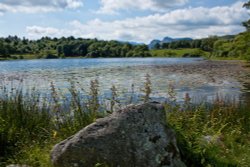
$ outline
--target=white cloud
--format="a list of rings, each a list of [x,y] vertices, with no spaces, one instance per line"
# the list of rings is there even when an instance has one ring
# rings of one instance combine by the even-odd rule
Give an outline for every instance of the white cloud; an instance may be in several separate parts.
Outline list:
[[[1,13],[3,14],[7,12],[15,12],[33,13],[40,12],[48,12],[55,11],[63,9],[73,9],[81,7],[83,4],[82,0],[4,0],[0,2],[0,15]]]
[[[111,14],[115,13],[119,10],[139,9],[140,10],[148,10],[160,12],[163,12],[174,6],[179,6],[183,5],[189,1],[190,0],[100,0],[101,6],[101,7],[98,12],[98,13],[102,13]]]
[[[240,32],[245,29],[241,26],[241,21],[248,19],[249,15],[248,16],[247,10],[242,8],[242,2],[238,2],[230,6],[226,6],[210,8],[201,7],[195,8],[190,8],[174,10],[173,11],[160,14],[155,14],[144,17],[139,17],[122,20],[110,21],[102,21],[99,19],[95,19],[90,21],[86,23],[82,23],[77,20],[70,22],[70,29],[66,29],[60,30],[57,35],[66,36],[72,35],[80,37],[89,38],[96,38],[108,40],[114,39],[119,40],[125,40],[141,42],[148,42],[153,39],[158,38],[162,38],[166,36],[179,37],[190,37],[195,38],[206,37],[210,35],[219,35],[232,34]],[[29,35],[31,31],[27,31]],[[37,32],[33,32],[34,35]]]
[[[30,26],[26,28],[26,30],[28,33],[30,37],[34,38],[38,38],[44,36],[50,36],[54,37],[59,36],[61,35],[63,30],[55,29],[57,28],[47,27],[34,26]]]
[[[79,8],[79,7],[83,6],[83,2],[79,0],[68,0],[66,1],[67,3],[67,7],[73,9]]]

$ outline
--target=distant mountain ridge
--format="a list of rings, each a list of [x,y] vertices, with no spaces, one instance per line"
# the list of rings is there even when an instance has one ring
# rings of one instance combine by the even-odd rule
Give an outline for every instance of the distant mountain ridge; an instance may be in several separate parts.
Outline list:
[[[182,38],[178,38],[164,37],[163,40],[160,40],[156,39],[151,41],[148,46],[150,48],[148,49],[153,49],[154,48],[156,44],[160,44],[160,45],[164,43],[169,43],[177,41],[184,41],[182,40],[190,41],[194,39],[186,37]]]
[[[123,44],[126,44],[127,43],[135,46],[140,45],[144,45],[146,44],[141,42],[127,41],[117,41]]]

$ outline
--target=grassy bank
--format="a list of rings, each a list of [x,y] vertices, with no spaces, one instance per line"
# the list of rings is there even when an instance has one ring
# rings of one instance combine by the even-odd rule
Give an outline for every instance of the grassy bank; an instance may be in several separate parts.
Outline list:
[[[213,60],[245,60],[244,56],[233,57],[231,56],[217,56],[214,51],[214,53],[207,52],[197,48],[181,48],[177,49],[154,49],[149,51],[150,55],[149,53],[148,57],[188,57],[200,57],[207,58]],[[37,55],[33,54],[23,54],[19,55],[10,55],[12,56],[5,58],[1,58],[0,56],[0,61],[5,60],[20,60],[43,59],[49,59],[53,58],[56,59],[63,58],[61,57],[38,57]],[[88,57],[79,56],[75,56],[73,57],[62,57],[64,58],[72,59],[79,58],[86,58]],[[105,56],[103,57],[99,57],[102,58],[108,58]],[[140,57],[140,55],[138,55],[134,57]]]
[[[153,57],[208,57],[209,55],[209,53],[201,50],[199,49],[188,48],[184,49],[164,49],[154,50],[150,50],[150,54],[151,53]]]
[[[42,96],[34,89],[24,93],[21,89],[12,88],[10,92],[4,87],[0,88],[0,142],[1,146],[0,157],[0,166],[3,167],[8,164],[25,164],[36,167],[47,167],[51,166],[49,158],[50,151],[53,145],[75,133],[98,118],[106,115],[114,110],[114,108],[120,105],[119,98],[115,86],[111,86],[111,97],[107,99],[109,106],[99,99],[99,84],[97,80],[91,81],[89,90],[83,94],[80,87],[72,82],[69,89],[70,95],[66,96],[59,91],[53,83],[51,83],[50,95],[46,97]],[[174,87],[170,86],[167,92],[170,103],[164,103],[166,109],[167,115],[166,121],[176,132],[180,149],[184,159],[188,166],[247,166],[250,162],[250,109],[246,105],[226,101],[218,98],[211,104],[191,104],[191,99],[187,93],[185,97],[185,103],[181,105],[175,103],[176,100]],[[150,100],[151,86],[150,77],[146,75],[146,79],[140,93],[144,94],[140,102],[146,102]]]

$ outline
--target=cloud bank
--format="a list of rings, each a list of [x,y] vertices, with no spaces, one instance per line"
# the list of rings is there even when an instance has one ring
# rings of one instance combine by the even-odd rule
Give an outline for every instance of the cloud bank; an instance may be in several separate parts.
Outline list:
[[[60,10],[65,9],[75,9],[80,7],[83,6],[83,2],[80,0],[3,0],[1,1],[0,2],[0,14],[2,14],[2,15],[7,12],[11,12],[15,13],[17,12],[30,13],[44,12],[48,12]]]
[[[101,13],[112,14],[116,13],[121,10],[130,10],[132,9],[147,10],[159,12],[163,12],[174,6],[179,6],[183,5],[189,1],[190,0],[100,0],[101,7],[98,12]]]
[[[67,29],[57,29],[45,27],[32,26],[27,28],[27,32],[32,38],[54,34],[53,36],[67,36],[72,35],[87,38],[96,38],[108,40],[114,39],[117,40],[131,41],[146,42],[146,43],[155,38],[161,38],[165,36],[180,37],[188,37],[197,38],[206,37],[210,35],[222,35],[239,33],[245,29],[240,25],[243,20],[247,20],[249,16],[247,10],[242,8],[243,2],[237,2],[230,6],[224,6],[209,8],[202,7],[181,9],[175,10],[169,12],[153,14],[145,17],[140,17],[111,21],[103,21],[99,19],[95,19],[85,23],[75,20],[69,23],[71,28]]]

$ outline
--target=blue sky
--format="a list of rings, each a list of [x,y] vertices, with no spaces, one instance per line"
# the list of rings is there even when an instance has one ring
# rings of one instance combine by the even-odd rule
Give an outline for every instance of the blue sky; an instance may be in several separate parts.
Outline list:
[[[242,7],[244,0],[150,0],[0,0],[0,36],[4,37],[10,35],[15,35],[32,39],[36,39],[45,36],[56,37],[67,36],[71,36],[87,38],[95,38],[107,40],[117,40],[143,42],[147,43],[153,39],[161,39],[166,36],[175,37],[188,37],[197,38],[206,37],[212,35],[236,34],[245,30],[241,25],[241,21],[249,19],[248,11]]]

